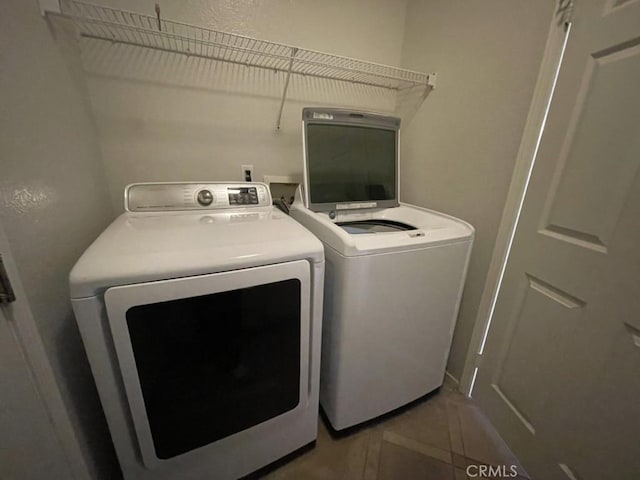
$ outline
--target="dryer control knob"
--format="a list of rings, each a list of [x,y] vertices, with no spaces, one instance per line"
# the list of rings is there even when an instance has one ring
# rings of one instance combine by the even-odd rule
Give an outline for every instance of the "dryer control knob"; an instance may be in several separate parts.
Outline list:
[[[208,206],[212,204],[214,200],[214,197],[211,191],[205,189],[205,190],[198,191],[197,198],[198,203],[202,206]]]

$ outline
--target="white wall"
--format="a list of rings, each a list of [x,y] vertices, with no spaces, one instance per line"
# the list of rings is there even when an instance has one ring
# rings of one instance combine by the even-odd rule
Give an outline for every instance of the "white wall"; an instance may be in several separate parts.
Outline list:
[[[388,111],[394,107],[387,97],[356,87],[332,84],[307,78],[293,77],[280,131],[274,129],[285,75],[175,54],[93,40],[81,44],[91,102],[97,125],[112,200],[115,208],[121,211],[123,187],[128,183],[137,181],[200,180],[240,180],[240,164],[254,164],[256,181],[265,175],[302,174],[300,119],[302,106],[325,103]],[[405,17],[405,1],[392,0],[270,1],[173,1],[162,2],[162,14],[165,18],[312,49],[394,65],[400,63]],[[135,9],[128,1],[102,0],[100,4],[129,9]],[[142,13],[152,14],[153,3],[135,6]]]
[[[93,122],[77,80],[67,64],[40,14],[36,0],[4,0],[0,5],[0,90],[2,98],[0,114],[0,219],[8,238],[31,308],[65,403],[91,468],[100,469],[106,478],[117,476],[117,467],[96,391],[69,302],[68,273],[80,254],[112,218],[112,209],[109,201]],[[0,390],[12,387],[2,384]]]
[[[555,1],[503,0],[408,0],[402,67],[438,73],[438,85],[403,132],[401,182],[403,200],[445,212],[469,221],[476,229],[475,243],[448,366],[448,370],[458,379],[461,375],[504,203],[543,51]]]

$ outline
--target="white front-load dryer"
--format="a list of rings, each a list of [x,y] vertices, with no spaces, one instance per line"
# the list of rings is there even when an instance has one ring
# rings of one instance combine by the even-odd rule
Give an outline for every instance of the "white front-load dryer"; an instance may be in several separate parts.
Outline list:
[[[126,212],[116,219],[83,254],[69,275],[73,307],[123,474],[126,480],[232,479],[244,476],[314,441],[317,433],[321,317],[324,265],[322,245],[312,234],[273,206],[267,186],[259,183],[194,183],[130,184],[125,193]]]

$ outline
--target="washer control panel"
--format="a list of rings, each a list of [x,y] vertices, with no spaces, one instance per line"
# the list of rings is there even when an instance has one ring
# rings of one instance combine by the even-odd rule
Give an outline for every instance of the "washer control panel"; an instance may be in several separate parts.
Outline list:
[[[140,183],[128,185],[125,190],[125,209],[130,212],[179,211],[216,210],[228,208],[270,206],[272,201],[268,186],[264,183],[254,182],[235,183],[221,182],[209,182],[205,183],[189,182],[167,182],[165,183]]]

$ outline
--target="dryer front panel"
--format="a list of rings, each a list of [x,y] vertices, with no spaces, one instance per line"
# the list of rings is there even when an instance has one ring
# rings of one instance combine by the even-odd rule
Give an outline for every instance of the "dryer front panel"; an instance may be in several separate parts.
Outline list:
[[[306,402],[308,393],[310,272],[308,261],[292,262],[208,275],[110,288],[104,296],[117,356],[144,464],[149,468],[211,445],[235,444],[257,426],[263,428],[276,418],[295,414]]]

